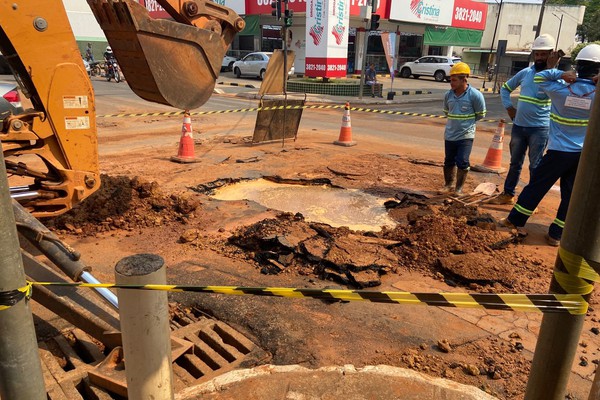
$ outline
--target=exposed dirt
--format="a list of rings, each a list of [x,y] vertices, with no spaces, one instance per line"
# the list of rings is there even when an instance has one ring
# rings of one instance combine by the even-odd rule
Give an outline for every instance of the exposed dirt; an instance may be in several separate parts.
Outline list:
[[[543,245],[544,225],[533,225],[524,243],[512,232],[496,229],[495,219],[505,215],[509,208],[468,207],[436,197],[435,191],[441,184],[441,170],[434,163],[411,162],[407,156],[389,154],[389,149],[367,149],[345,153],[326,144],[290,145],[282,150],[279,144],[250,147],[229,138],[205,139],[212,158],[199,164],[181,165],[167,162],[163,149],[143,154],[129,154],[127,163],[115,156],[104,159],[102,189],[72,211],[47,223],[69,242],[113,253],[108,257],[91,259],[101,277],[110,280],[110,266],[121,253],[153,251],[167,258],[173,283],[272,286],[373,288],[377,290],[440,291],[507,293],[546,293],[549,284],[556,250]],[[483,311],[465,318],[456,313],[429,307],[430,315],[414,309],[399,311],[395,308],[378,309],[363,303],[284,302],[278,299],[232,298],[225,300],[217,295],[198,297],[183,295],[174,297],[182,303],[192,303],[241,330],[272,354],[274,364],[297,363],[312,366],[352,363],[356,365],[383,364],[402,366],[479,387],[503,399],[522,399],[535,339],[523,336],[523,330],[536,335],[540,317],[515,317],[515,325],[502,338],[493,333],[493,321],[487,336],[473,331],[455,332],[459,317],[478,321],[501,316]],[[288,179],[327,179],[334,185],[362,190],[392,200],[389,213],[399,226],[379,232],[357,232],[306,221],[302,216],[270,210],[247,201],[220,202],[190,189],[226,178],[247,179],[274,174]],[[577,357],[597,358],[599,342],[588,330],[598,323],[593,310]],[[575,372],[588,384],[595,368],[592,360]],[[538,220],[549,220],[556,197],[543,205]],[[470,175],[467,190],[490,176]],[[419,336],[408,326],[421,325]],[[439,323],[447,318],[449,329]],[[500,183],[501,177],[490,177]]]

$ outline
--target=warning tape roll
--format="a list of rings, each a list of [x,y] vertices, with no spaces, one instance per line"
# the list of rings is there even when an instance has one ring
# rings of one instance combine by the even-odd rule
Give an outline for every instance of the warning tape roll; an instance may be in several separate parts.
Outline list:
[[[262,107],[223,110],[205,111],[191,112],[190,115],[194,116],[207,115],[251,112],[260,111],[281,110],[286,109],[290,110],[305,109],[344,109],[345,105],[306,105],[304,106],[284,106]],[[359,107],[350,107],[350,111],[356,111],[389,115],[394,115],[429,118],[440,119],[447,119],[445,115],[430,114],[378,109]],[[135,117],[162,116],[174,116],[183,115],[184,111],[176,112],[164,112],[142,113],[133,113],[111,114],[99,115],[98,118],[112,118]],[[480,122],[498,123],[501,120],[491,119],[481,119]]]
[[[444,307],[473,308],[480,308],[492,310],[498,310],[550,313],[569,313],[573,315],[581,315],[587,312],[588,304],[581,295],[573,294],[499,294],[481,293],[477,294],[457,293],[426,293],[355,290],[317,289],[274,287],[203,286],[175,285],[127,285],[107,283],[94,284],[84,283],[50,282],[31,282],[30,285],[49,286],[63,286],[97,288],[114,288],[144,290],[154,290],[176,292],[186,292],[209,293],[231,295],[249,295],[292,298],[308,298],[332,301],[364,301],[377,303],[423,305]]]

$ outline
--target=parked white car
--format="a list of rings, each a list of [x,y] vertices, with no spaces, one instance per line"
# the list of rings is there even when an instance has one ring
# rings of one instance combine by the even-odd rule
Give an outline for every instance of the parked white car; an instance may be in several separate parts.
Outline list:
[[[401,78],[407,78],[412,75],[416,80],[421,76],[432,76],[436,81],[441,82],[449,79],[450,68],[456,63],[461,61],[461,59],[457,57],[437,56],[424,56],[415,61],[402,64],[399,69]]]
[[[233,64],[233,71],[237,78],[239,78],[243,75],[250,76],[256,76],[262,79],[264,78],[264,74],[266,70],[267,65],[272,54],[271,52],[255,52],[247,55],[243,58]]]
[[[223,60],[222,61],[221,71],[231,71],[233,70],[233,66],[237,59],[235,57],[229,56],[224,56]]]
[[[240,78],[242,75],[259,77],[262,80],[264,76],[269,60],[273,53],[271,52],[255,52],[247,55],[243,58],[233,64],[233,71],[237,78]],[[293,64],[288,73],[289,76],[294,74],[294,67]]]

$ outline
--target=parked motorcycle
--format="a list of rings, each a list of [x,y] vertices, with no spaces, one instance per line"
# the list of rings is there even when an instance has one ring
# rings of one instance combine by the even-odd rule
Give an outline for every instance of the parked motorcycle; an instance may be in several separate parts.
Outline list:
[[[496,64],[492,64],[494,65],[489,65],[487,71],[487,78],[489,82],[491,82],[494,76]]]
[[[121,78],[118,65],[116,59],[111,59],[106,62],[106,77],[107,81],[109,81],[114,78],[114,79],[118,84],[121,80]]]

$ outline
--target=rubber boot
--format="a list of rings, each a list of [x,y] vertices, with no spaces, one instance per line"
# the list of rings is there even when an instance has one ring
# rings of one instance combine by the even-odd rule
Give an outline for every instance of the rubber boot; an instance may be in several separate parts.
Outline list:
[[[456,183],[455,192],[458,195],[462,194],[462,189],[467,177],[469,170],[458,169],[457,175],[457,179]]]
[[[456,173],[456,167],[452,166],[444,166],[443,168],[445,184],[444,188],[440,191],[440,195],[442,193],[448,193],[452,191],[454,187],[455,183]]]

